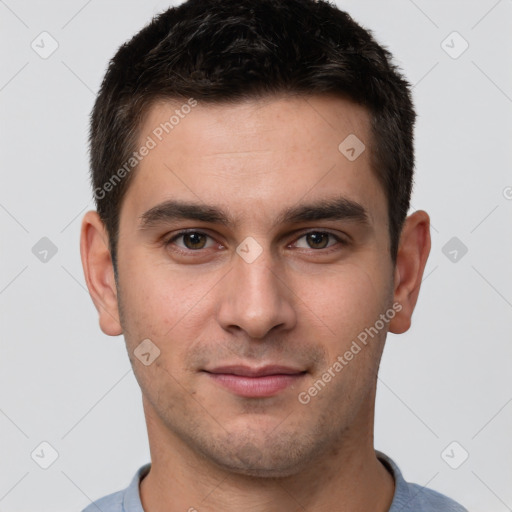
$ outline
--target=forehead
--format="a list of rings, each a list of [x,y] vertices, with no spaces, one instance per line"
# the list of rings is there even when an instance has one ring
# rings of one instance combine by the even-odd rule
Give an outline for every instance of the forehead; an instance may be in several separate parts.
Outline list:
[[[217,205],[221,203],[235,217],[253,219],[272,209],[274,215],[279,206],[290,206],[302,200],[307,202],[337,194],[365,205],[371,218],[376,215],[387,217],[385,196],[370,166],[371,141],[369,115],[364,108],[347,100],[331,96],[304,96],[300,97],[274,97],[234,103],[208,104],[197,101],[162,101],[153,105],[148,111],[140,132],[139,147],[146,145],[151,148],[139,163],[125,199],[129,208],[140,214],[160,202],[176,198]]]

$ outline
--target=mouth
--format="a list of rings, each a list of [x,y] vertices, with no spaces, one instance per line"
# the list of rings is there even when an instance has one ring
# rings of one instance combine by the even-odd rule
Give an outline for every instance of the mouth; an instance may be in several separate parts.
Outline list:
[[[233,393],[243,397],[252,398],[270,397],[275,395],[296,383],[303,378],[307,371],[301,369],[277,365],[270,365],[258,368],[238,365],[213,368],[208,370],[203,370],[214,382]]]

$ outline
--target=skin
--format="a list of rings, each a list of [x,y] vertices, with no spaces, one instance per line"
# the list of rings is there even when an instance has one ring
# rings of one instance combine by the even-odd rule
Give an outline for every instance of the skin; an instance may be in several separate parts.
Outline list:
[[[389,252],[388,218],[385,194],[370,166],[371,142],[367,110],[344,99],[327,96],[261,98],[230,105],[198,105],[141,161],[121,207],[118,253],[119,281],[115,281],[106,232],[96,212],[88,212],[82,222],[81,253],[86,280],[103,332],[114,337],[123,333],[135,376],[141,386],[153,468],[140,485],[142,505],[147,512],[242,510],[254,512],[277,510],[340,511],[389,510],[395,488],[392,477],[376,457],[373,445],[374,406],[377,370],[388,330],[399,335],[409,329],[430,247],[429,216],[422,210],[409,215],[402,231],[396,267]],[[259,366],[276,363],[300,368],[308,372],[296,383],[268,398],[243,398],[223,388],[201,370],[231,363]],[[366,208],[369,222],[366,226],[347,218],[276,224],[275,219],[286,208],[342,195]],[[139,229],[140,215],[169,198],[216,206],[234,218],[234,226],[187,219],[161,223],[146,230]],[[365,329],[396,303],[402,308],[307,405],[299,402],[298,394],[309,389]],[[170,101],[152,106],[144,122],[140,137],[141,142],[180,105]],[[366,143],[366,150],[352,163],[337,148],[350,133]],[[134,356],[134,350],[147,337],[160,349],[160,355],[147,367]],[[235,250],[249,236],[261,246],[261,254],[249,264]],[[185,227],[209,235],[192,241],[184,236],[167,246],[163,243]],[[328,232],[349,242],[343,246],[336,238],[307,238],[307,232]]]

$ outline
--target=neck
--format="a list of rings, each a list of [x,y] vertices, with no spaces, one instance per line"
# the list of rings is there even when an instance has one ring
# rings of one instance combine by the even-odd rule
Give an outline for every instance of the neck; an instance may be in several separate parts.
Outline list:
[[[152,463],[150,472],[140,483],[141,500],[145,512],[215,512],[219,510],[230,512],[242,510],[253,512],[268,512],[272,510],[296,510],[354,512],[369,510],[388,512],[394,493],[394,482],[392,476],[377,458],[373,446],[373,410],[349,432],[344,432],[337,443],[292,475],[279,477],[258,477],[235,473],[218,466],[195,451],[173,433],[168,431],[151,410],[145,404]]]

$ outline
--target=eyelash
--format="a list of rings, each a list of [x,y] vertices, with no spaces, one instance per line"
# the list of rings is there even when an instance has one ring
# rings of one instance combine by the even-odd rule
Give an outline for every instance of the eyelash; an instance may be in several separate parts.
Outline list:
[[[347,246],[349,243],[335,234],[328,231],[315,230],[311,230],[301,234],[295,241],[295,243],[302,238],[313,233],[327,235],[335,239],[337,243],[326,248],[318,249],[310,248],[309,250],[316,252],[321,252],[325,254],[336,250],[336,245]],[[190,230],[182,230],[163,242],[164,247],[168,247],[181,237],[188,234],[196,234],[203,235],[213,240],[213,236],[201,231],[192,229]],[[172,250],[184,254],[189,255],[193,253],[200,253],[203,249],[187,249],[185,250],[179,247]],[[304,250],[304,248],[299,248],[299,250]]]

